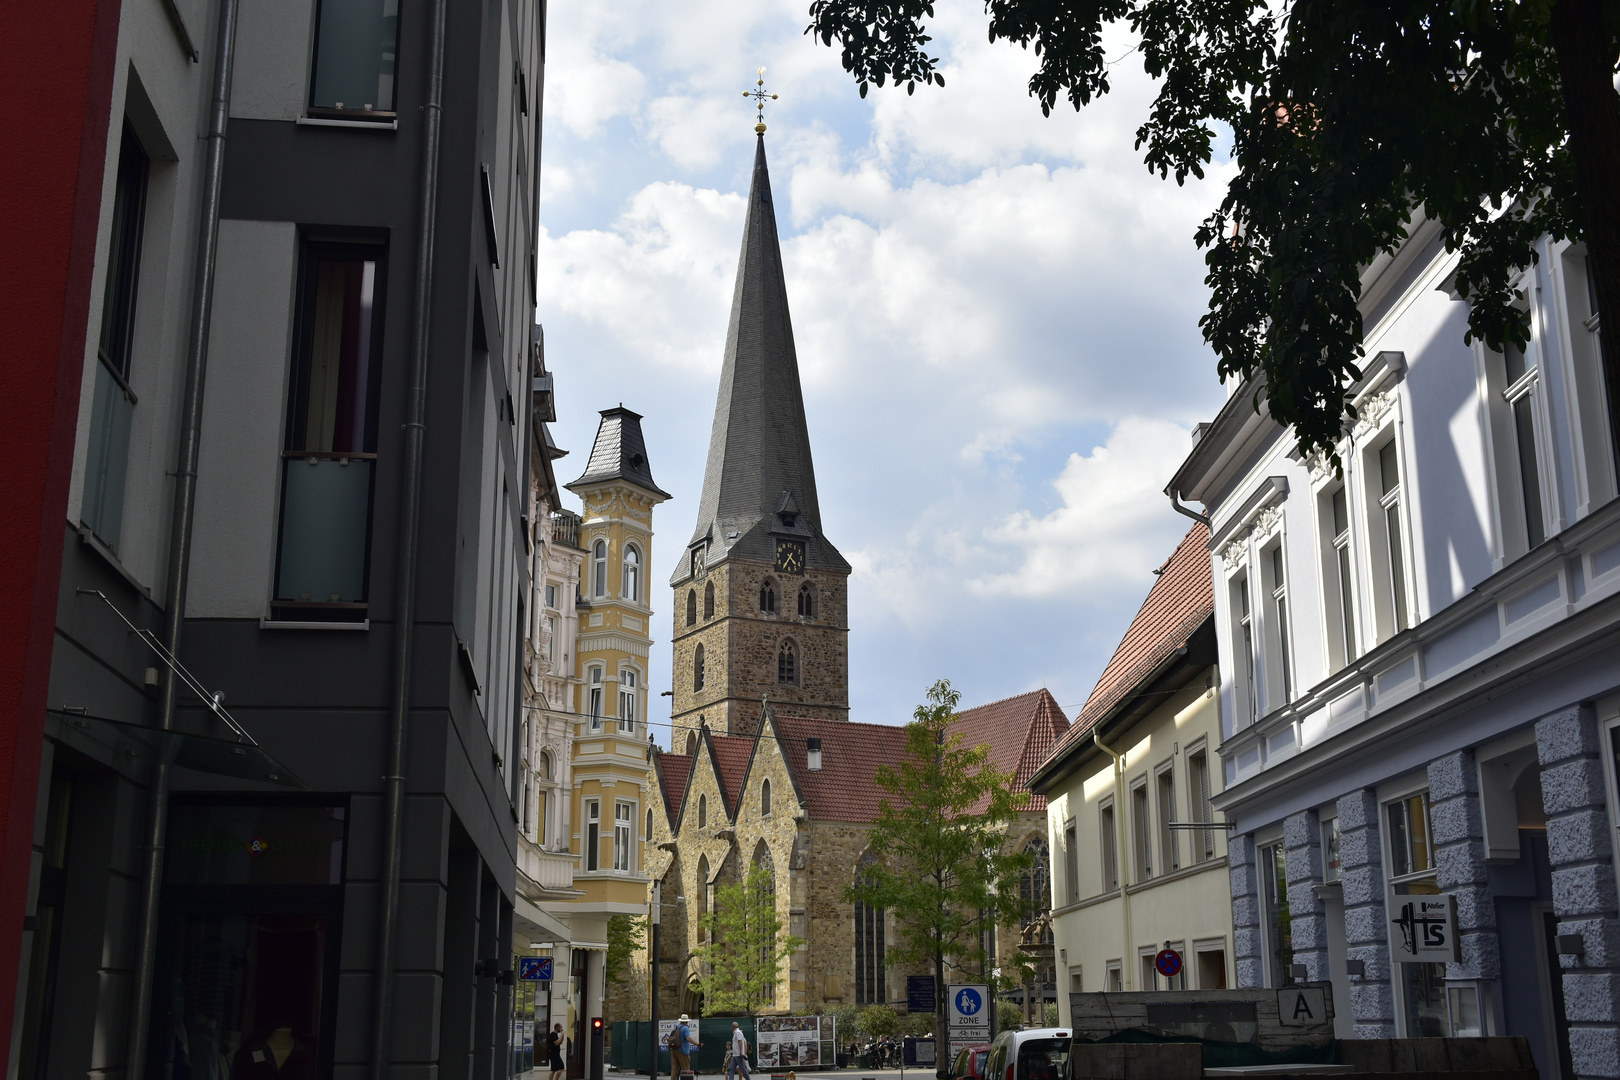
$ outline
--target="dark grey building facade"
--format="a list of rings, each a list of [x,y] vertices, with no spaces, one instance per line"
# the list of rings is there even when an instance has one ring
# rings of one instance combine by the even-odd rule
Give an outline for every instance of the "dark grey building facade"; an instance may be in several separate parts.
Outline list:
[[[95,283],[64,552],[20,992],[8,1077],[30,1080],[96,1075],[201,1080],[499,1076],[508,1070],[520,691],[535,414],[551,407],[533,312],[546,0],[124,0]]]

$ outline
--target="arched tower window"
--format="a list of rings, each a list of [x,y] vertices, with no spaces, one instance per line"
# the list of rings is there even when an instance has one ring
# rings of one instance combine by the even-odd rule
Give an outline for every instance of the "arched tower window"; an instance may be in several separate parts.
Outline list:
[[[761,585],[759,606],[762,613],[775,614],[778,610],[776,593],[773,582],[767,580]]]
[[[715,600],[714,587],[712,582],[706,583],[704,595],[704,618],[708,619],[713,617],[715,613]]]
[[[593,564],[592,568],[593,582],[593,595],[599,597],[605,597],[607,593],[607,544],[605,540],[599,539],[593,543]]]
[[[704,645],[700,644],[694,649],[693,670],[693,691],[700,691],[704,690],[706,678]]]
[[[706,795],[700,795],[698,803],[698,828],[706,828],[707,824],[707,808]]]
[[[784,685],[796,685],[798,681],[798,668],[796,652],[796,647],[792,641],[786,641],[781,647],[778,657],[778,683]]]
[[[696,897],[698,920],[697,936],[699,941],[706,940],[707,930],[702,923],[709,910],[709,865],[706,856],[700,856],[697,867]],[[700,816],[704,802],[700,796]]]
[[[685,752],[686,756],[695,757],[698,749],[698,737],[696,731],[691,731],[688,735],[686,742]]]
[[[774,859],[764,841],[760,840],[756,846],[753,862],[756,869],[762,872],[761,889],[756,898],[758,917],[762,920],[759,925],[764,926],[775,912],[776,902],[776,889]],[[768,971],[775,952],[775,940],[761,940],[759,948],[759,957],[762,970]],[[761,993],[762,1003],[767,1006],[775,1004],[777,979],[773,977],[762,986]]]
[[[1032,922],[1050,910],[1050,856],[1047,841],[1044,836],[1038,835],[1031,838],[1024,847],[1024,853],[1032,856],[1031,865],[1023,871],[1020,886],[1020,896],[1025,910],[1020,922],[1021,931],[1028,928]],[[1051,945],[1054,939],[1049,924],[1029,943]]]
[[[635,545],[626,545],[624,550],[622,574],[622,599],[633,602],[640,602],[640,555]]]
[[[600,728],[603,710],[604,674],[602,667],[594,666],[589,669],[589,680],[587,704],[587,713],[590,718],[590,725],[592,729]]]
[[[799,616],[805,618],[813,618],[815,614],[815,597],[811,586],[808,581],[801,585],[798,593],[797,606]]]
[[[887,1003],[885,968],[886,947],[885,943],[884,908],[870,907],[856,900],[853,911],[855,926],[855,1004],[860,1005]],[[861,860],[856,875],[857,886],[867,879],[877,861],[869,854]]]
[[[654,825],[653,812],[650,807],[646,812],[646,825],[644,835],[645,840],[651,841],[653,837],[653,829]]]
[[[692,626],[696,624],[697,614],[696,595],[695,590],[689,590],[686,600],[686,626]]]
[[[762,816],[769,816],[772,812],[772,790],[770,781],[768,778],[762,781],[761,790],[761,812]]]

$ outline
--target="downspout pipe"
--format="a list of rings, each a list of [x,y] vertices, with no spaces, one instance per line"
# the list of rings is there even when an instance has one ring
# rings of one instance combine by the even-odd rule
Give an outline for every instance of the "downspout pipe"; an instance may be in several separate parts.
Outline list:
[[[420,210],[413,296],[414,305],[406,409],[395,598],[396,603],[393,676],[387,744],[387,772],[382,778],[385,797],[382,888],[378,916],[378,936],[370,1074],[372,1080],[385,1080],[391,1064],[391,1029],[402,852],[406,755],[411,684],[425,432],[426,395],[439,168],[447,0],[434,0],[430,13],[429,69],[423,113]]]
[[[1135,991],[1135,963],[1130,898],[1128,890],[1129,880],[1127,869],[1130,864],[1125,840],[1124,821],[1127,808],[1124,789],[1124,755],[1113,750],[1101,740],[1099,731],[1093,730],[1093,743],[1114,761],[1116,857],[1119,861],[1120,887],[1124,943],[1121,960],[1122,982],[1125,991]]]
[[[238,0],[221,0],[214,53],[215,63],[203,177],[183,394],[164,606],[164,645],[171,656],[179,656],[187,599],[211,314],[222,198],[224,155],[229,114]],[[149,789],[146,855],[142,876],[134,976],[126,1042],[125,1078],[137,1080],[144,1075],[152,1004],[159,904],[166,840],[169,764],[153,765]],[[164,666],[158,728],[172,729],[182,684],[173,666]]]
[[[1180,490],[1172,488],[1165,491],[1175,511],[1201,523],[1207,528],[1211,528],[1211,519],[1207,513],[1201,513],[1182,503]]]

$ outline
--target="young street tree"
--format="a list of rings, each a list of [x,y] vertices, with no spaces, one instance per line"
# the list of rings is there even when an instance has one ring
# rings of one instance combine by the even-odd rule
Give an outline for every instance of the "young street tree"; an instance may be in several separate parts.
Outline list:
[[[1040,64],[1028,87],[1048,115],[1061,93],[1078,109],[1109,90],[1110,64],[1103,47],[1103,28],[1121,23],[1136,35],[1145,70],[1159,82],[1159,94],[1136,136],[1150,170],[1183,182],[1210,163],[1219,128],[1230,128],[1238,170],[1220,207],[1197,230],[1212,294],[1202,331],[1218,355],[1221,378],[1260,376],[1272,417],[1295,428],[1303,449],[1332,452],[1354,410],[1344,394],[1361,360],[1360,271],[1403,239],[1415,209],[1440,224],[1447,251],[1460,251],[1455,289],[1470,301],[1469,339],[1526,344],[1530,323],[1515,289],[1518,273],[1534,263],[1540,234],[1586,241],[1599,311],[1620,311],[1620,102],[1613,83],[1620,58],[1620,2],[1590,0],[985,0],[990,36],[1034,49]],[[932,0],[813,0],[809,33],[842,47],[842,63],[861,86],[942,84],[924,20],[933,17]],[[1620,337],[1601,334],[1611,426],[1620,434]]]
[[[927,964],[936,981],[935,1020],[937,1076],[946,1076],[951,1063],[944,1050],[947,1028],[945,991],[947,967],[964,974],[982,972],[984,961],[983,932],[990,924],[1015,925],[1023,911],[1019,882],[1031,856],[1004,852],[1008,826],[1016,819],[1014,777],[990,766],[987,747],[968,747],[951,731],[960,694],[942,679],[928,691],[928,702],[916,709],[913,722],[907,725],[906,753],[897,764],[880,766],[875,782],[892,797],[880,800],[878,820],[869,832],[869,846],[876,859],[847,892],[847,899],[891,914],[896,933],[888,951],[892,962],[905,965]],[[1017,966],[1018,957],[1002,961]]]
[[[777,909],[772,877],[767,870],[753,865],[743,881],[722,885],[716,891],[713,911],[703,915],[701,922],[709,941],[693,950],[701,963],[698,981],[706,1014],[739,1014],[751,1016],[774,1001],[783,962],[804,943],[800,938],[782,934],[783,924]]]

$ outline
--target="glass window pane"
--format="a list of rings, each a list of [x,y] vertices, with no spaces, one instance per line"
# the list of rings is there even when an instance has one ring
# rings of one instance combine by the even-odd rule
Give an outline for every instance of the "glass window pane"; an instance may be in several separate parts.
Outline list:
[[[1386,512],[1386,525],[1389,543],[1389,560],[1393,599],[1394,614],[1397,631],[1403,631],[1409,627],[1406,586],[1404,578],[1404,554],[1398,502],[1390,504]]]
[[[394,83],[398,28],[398,0],[321,0],[319,11],[311,105],[316,108],[394,112]]]
[[[1536,547],[1545,540],[1545,534],[1534,427],[1532,395],[1527,394],[1514,402],[1512,407],[1516,436],[1528,542],[1529,547]]]
[[[1346,490],[1342,486],[1332,495],[1332,506],[1333,526],[1335,538],[1344,534],[1348,531],[1348,516]]]
[[[1379,452],[1380,475],[1384,494],[1388,494],[1399,486],[1399,475],[1396,442],[1392,439]]]
[[[290,458],[284,459],[284,497],[276,600],[293,602],[360,603],[366,600],[366,575],[371,485],[374,462],[366,459]]]
[[[1407,808],[1404,803],[1398,802],[1390,804],[1387,811],[1389,824],[1389,838],[1392,874],[1398,877],[1413,871],[1407,817]]]
[[[89,432],[81,520],[109,549],[118,552],[121,541],[121,525],[128,466],[128,450],[134,407],[108,368],[98,363],[95,375],[94,394]]]
[[[313,267],[308,328],[299,386],[293,403],[288,450],[322,453],[363,453],[374,448],[374,434],[371,430],[373,332],[377,302],[377,261],[319,258]]]
[[[1338,561],[1343,641],[1345,659],[1346,663],[1354,660],[1358,654],[1356,636],[1351,564],[1349,548],[1345,545],[1339,548],[1337,553]]]
[[[162,1075],[197,1080],[314,1080],[323,1054],[321,1019],[330,928],[325,914],[195,914],[184,917],[166,962],[170,972],[165,992],[158,995],[167,1014],[162,1047]]]

